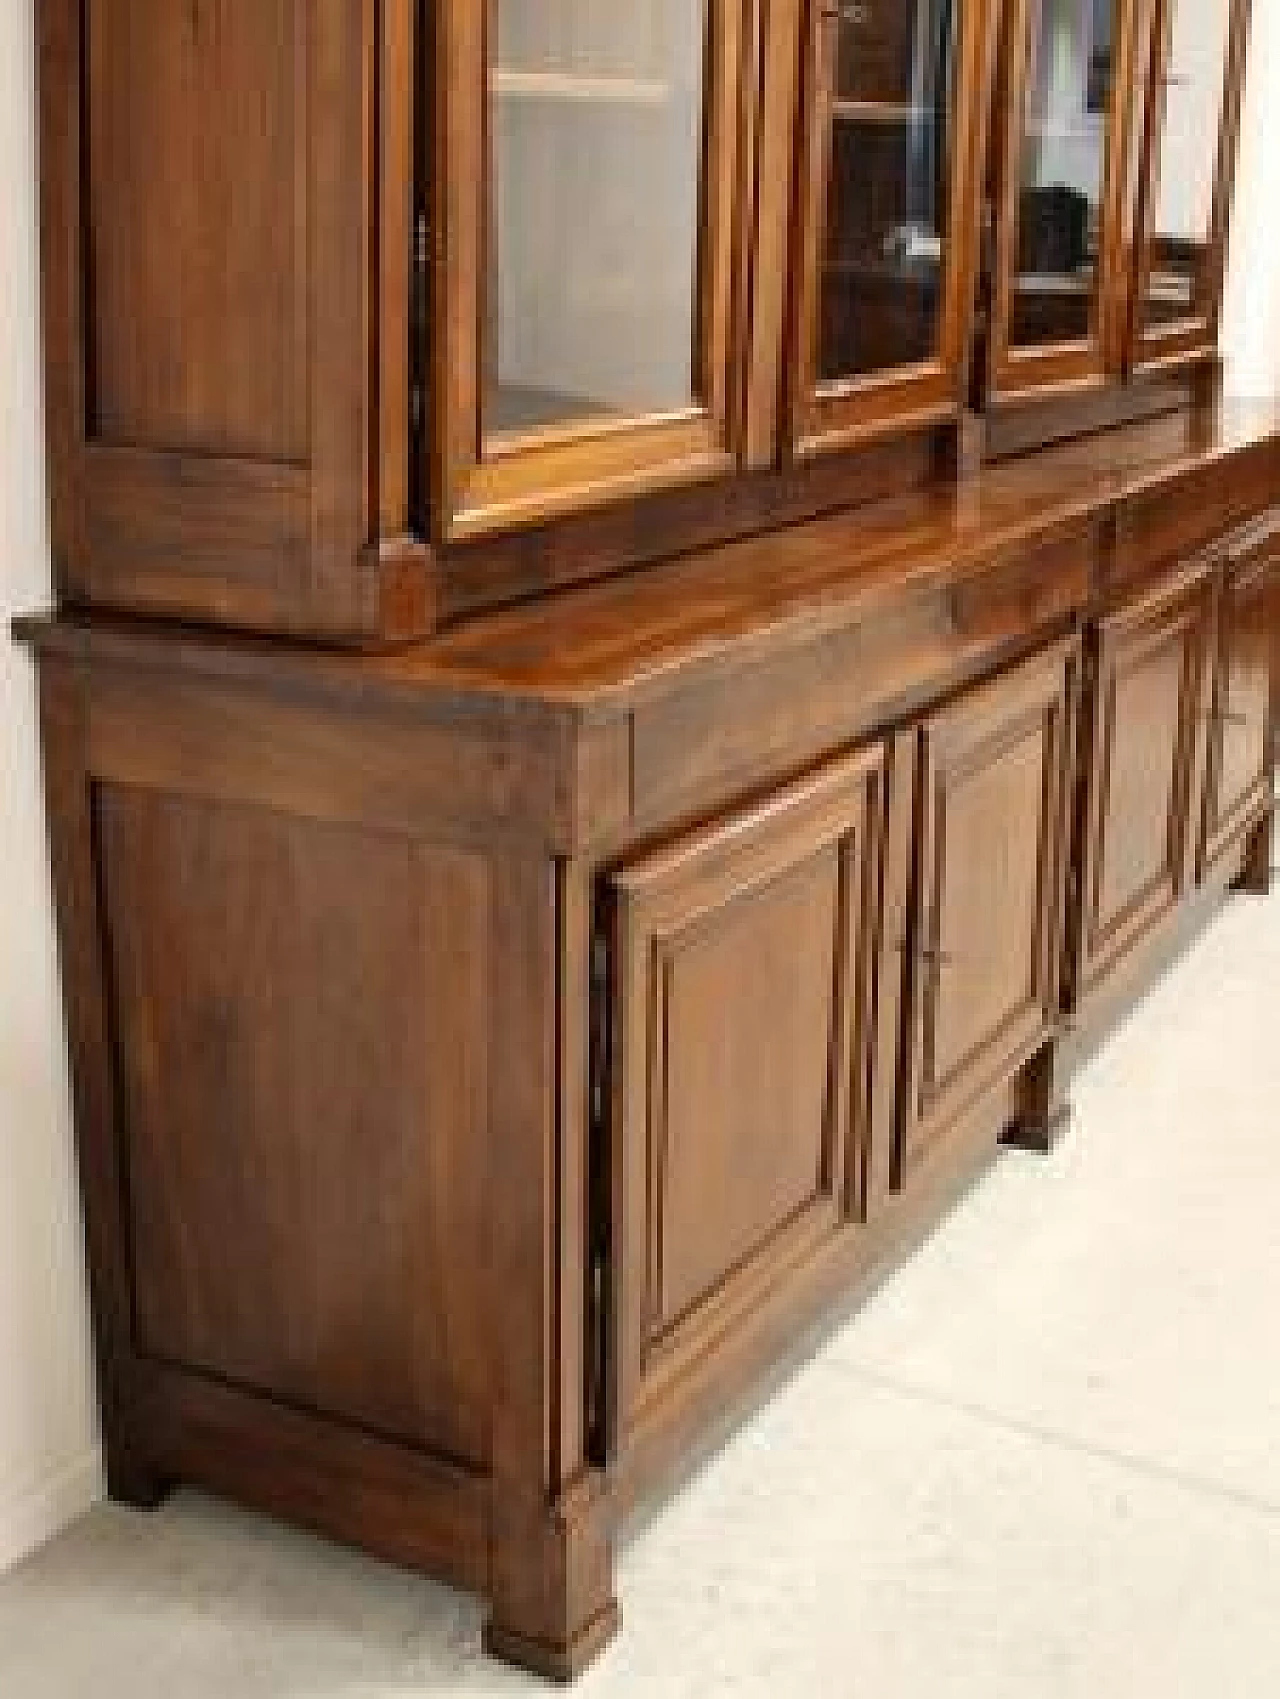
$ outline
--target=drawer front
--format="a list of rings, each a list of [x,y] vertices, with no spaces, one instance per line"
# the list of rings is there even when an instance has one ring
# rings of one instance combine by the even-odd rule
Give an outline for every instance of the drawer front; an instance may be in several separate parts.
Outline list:
[[[1080,998],[1095,988],[1176,908],[1193,870],[1188,861],[1202,790],[1213,591],[1209,570],[1110,616],[1093,635],[1089,718],[1091,726],[1075,991]]]
[[[1011,1079],[1053,1031],[1058,1016],[1063,900],[1070,833],[1069,806],[1079,651],[1074,639],[968,695],[927,721],[921,731],[922,793],[918,843],[920,896],[910,945],[914,960],[907,1090],[903,1101],[898,1175],[900,1183],[983,1095]]]
[[[1208,770],[1200,864],[1202,878],[1271,805],[1273,787],[1271,751],[1274,639],[1272,608],[1279,571],[1275,544],[1227,571],[1221,599],[1213,705],[1209,731]]]
[[[1280,448],[1273,442],[1258,444],[1224,462],[1214,461],[1124,500],[1116,511],[1116,552],[1113,581],[1116,587],[1141,584],[1152,572],[1195,557],[1202,550],[1214,548],[1226,555],[1225,535],[1234,527],[1253,526],[1274,502],[1277,479],[1280,474]],[[1169,428],[1177,432],[1185,428],[1171,417]]]
[[[615,1434],[634,1425],[687,1365],[743,1320],[760,1297],[862,1213],[867,1156],[867,1107],[880,871],[885,829],[885,758],[880,750],[838,762],[775,797],[621,871],[609,881],[613,959],[613,1369],[610,1425]]]

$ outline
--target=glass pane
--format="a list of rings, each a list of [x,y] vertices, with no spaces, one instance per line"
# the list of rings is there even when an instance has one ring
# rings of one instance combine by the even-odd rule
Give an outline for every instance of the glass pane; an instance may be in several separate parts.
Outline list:
[[[950,116],[957,0],[844,0],[833,8],[836,62],[819,332],[819,376],[829,382],[925,361],[937,354],[949,203]]]
[[[1116,0],[1035,0],[1031,13],[1031,49],[1019,170],[1018,233],[1010,330],[1011,345],[1022,346],[1088,339],[1094,326],[1099,274],[1101,207],[1105,178],[1115,30]]]
[[[1209,313],[1207,269],[1231,22],[1231,0],[1174,0],[1164,123],[1160,144],[1151,269],[1146,305],[1146,322],[1156,326]]]
[[[695,400],[699,239],[706,84],[706,0],[655,0],[639,6],[602,0],[495,0],[491,7],[491,210],[484,358],[484,435],[661,413],[689,407]]]

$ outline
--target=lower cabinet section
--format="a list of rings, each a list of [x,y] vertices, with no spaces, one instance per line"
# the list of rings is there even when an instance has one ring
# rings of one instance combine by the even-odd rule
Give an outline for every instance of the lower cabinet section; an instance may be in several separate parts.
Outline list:
[[[876,1204],[871,1174],[891,1165],[898,1190],[934,1145],[988,1094],[1011,1084],[1056,1032],[1079,656],[1075,639],[1062,642],[931,714],[906,743],[916,754],[892,772],[879,748],[834,763],[759,804],[627,866],[606,879],[605,905],[612,959],[610,1163],[613,1373],[609,1427],[614,1447],[656,1410],[676,1380],[833,1236],[855,1232]],[[884,1161],[872,1147],[872,1056],[898,1056],[902,1088],[876,1135],[897,1147]],[[909,894],[889,934],[881,893],[894,880]],[[909,822],[891,852],[890,807]],[[892,974],[907,996],[877,995]],[[887,1046],[876,1024],[893,1023]]]
[[[613,1032],[613,1179],[616,1354],[612,1426],[624,1433],[679,1368],[746,1312],[765,1289],[861,1214],[863,1195],[880,882],[886,815],[886,760],[879,749],[836,762],[768,800],[626,868],[607,881],[616,960]]]
[[[488,1594],[492,1648],[552,1675],[582,1668],[617,1627],[612,1548],[617,1519],[685,1457],[842,1292],[878,1277],[915,1243],[1009,1130],[1025,1146],[1048,1142],[1077,1046],[1061,1042],[1071,993],[1088,1028],[1130,997],[1146,943],[1188,930],[1231,883],[1262,891],[1270,870],[1271,543],[1257,527],[1122,607],[1088,601],[1078,559],[1066,566],[1075,598],[1032,620],[1019,601],[984,610],[965,577],[945,604],[909,605],[881,634],[789,621],[781,650],[794,696],[716,693],[712,710],[645,660],[674,762],[684,741],[717,777],[665,787],[635,728],[649,698],[471,695],[461,672],[433,681],[402,657],[310,657],[54,622],[41,636],[41,711],[110,1491],[151,1506],[177,1481],[202,1485]],[[713,646],[671,663],[722,666]],[[735,784],[757,795],[715,815]]]
[[[929,717],[920,730],[920,815],[917,840],[919,902],[910,949],[913,987],[902,1100],[898,1172],[900,1184],[951,1126],[987,1091],[1010,1080],[1052,1035],[1058,1018],[1061,930],[1066,873],[1079,650],[1074,641],[1060,645]]]
[[[1271,609],[1280,547],[1275,541],[1227,571],[1220,598],[1217,640],[1217,666],[1208,739],[1208,762],[1199,871],[1204,877],[1270,806],[1273,786],[1271,685],[1272,647]]]
[[[1087,998],[1174,909],[1194,877],[1195,812],[1202,785],[1205,717],[1212,643],[1213,569],[1208,565],[1105,618],[1091,637],[1091,737],[1087,751],[1078,933],[1070,975],[1075,999]]]

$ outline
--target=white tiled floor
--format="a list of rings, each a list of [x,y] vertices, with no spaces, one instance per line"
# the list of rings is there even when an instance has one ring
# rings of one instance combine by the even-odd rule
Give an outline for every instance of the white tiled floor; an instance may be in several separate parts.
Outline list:
[[[1280,1681],[1280,898],[1237,902],[1078,1082],[1076,1130],[1055,1158],[1006,1157],[927,1246],[622,1552],[623,1638],[578,1690],[588,1699],[634,1694],[974,1699],[1275,1699]],[[400,1699],[403,1695],[537,1693],[539,1687],[479,1656],[480,1607],[446,1591],[209,1502],[185,1496],[150,1521],[105,1508],[0,1585],[0,1696],[9,1699]]]

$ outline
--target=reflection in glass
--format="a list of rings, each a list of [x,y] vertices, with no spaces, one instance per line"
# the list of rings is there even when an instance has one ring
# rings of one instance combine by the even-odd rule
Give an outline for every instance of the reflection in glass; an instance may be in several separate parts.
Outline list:
[[[694,403],[700,207],[702,196],[707,0],[649,0],[643,5],[583,0],[494,0],[490,79],[491,183],[483,418],[484,436],[680,410]]]
[[[1036,0],[1032,8],[1031,49],[1019,170],[1018,235],[1009,341],[1015,346],[1087,340],[1093,327],[1098,284],[1101,210],[1107,155],[1115,21],[1115,0]]]
[[[937,353],[949,199],[950,107],[957,5],[951,0],[849,0],[830,9],[837,36],[819,338],[819,376],[828,382],[926,361]]]
[[[1209,311],[1207,261],[1210,246],[1219,134],[1223,111],[1231,15],[1231,0],[1174,0],[1171,48],[1166,80],[1164,121],[1161,133],[1150,274],[1145,306],[1148,325],[1157,326],[1198,316]]]

